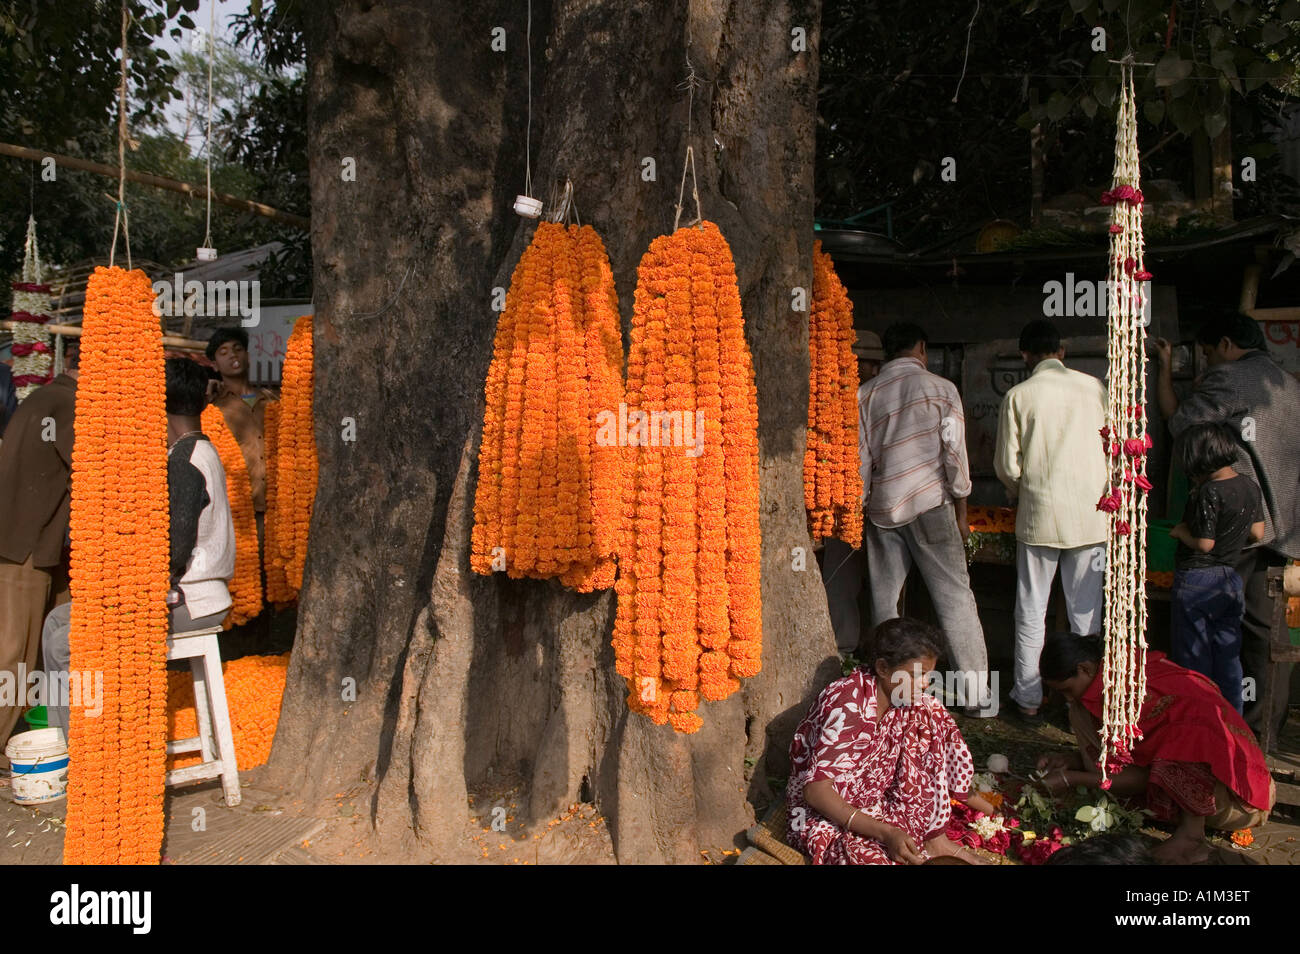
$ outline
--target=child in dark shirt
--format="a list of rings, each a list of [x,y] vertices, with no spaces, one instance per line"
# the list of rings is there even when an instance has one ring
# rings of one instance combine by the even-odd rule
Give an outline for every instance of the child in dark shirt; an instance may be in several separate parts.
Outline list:
[[[1172,596],[1172,661],[1212,678],[1239,713],[1242,709],[1241,623],[1245,607],[1243,584],[1235,569],[1243,548],[1262,539],[1265,532],[1261,492],[1253,480],[1234,471],[1237,447],[1233,432],[1226,425],[1205,423],[1187,429],[1179,446],[1180,463],[1193,485],[1181,522],[1169,532],[1179,543],[1175,558],[1175,573]]]

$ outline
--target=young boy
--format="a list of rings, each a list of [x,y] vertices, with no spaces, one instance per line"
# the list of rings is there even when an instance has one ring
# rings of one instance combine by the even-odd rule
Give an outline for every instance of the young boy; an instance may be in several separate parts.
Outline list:
[[[1194,485],[1181,520],[1169,533],[1180,544],[1176,552],[1172,605],[1172,661],[1212,678],[1239,714],[1242,710],[1241,623],[1245,608],[1243,583],[1235,568],[1244,547],[1259,542],[1265,534],[1261,491],[1254,481],[1233,470],[1237,445],[1232,430],[1223,424],[1207,423],[1191,426],[1184,434],[1179,446],[1180,464]]]

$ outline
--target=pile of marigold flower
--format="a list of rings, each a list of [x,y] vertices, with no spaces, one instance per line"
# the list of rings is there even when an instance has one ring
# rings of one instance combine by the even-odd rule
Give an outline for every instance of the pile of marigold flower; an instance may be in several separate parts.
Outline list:
[[[1014,534],[1016,522],[1016,508],[972,505],[968,507],[967,514],[969,527],[972,532],[985,533],[1003,533]]]
[[[861,501],[862,489],[858,443],[858,364],[852,349],[855,335],[851,302],[833,267],[831,257],[822,251],[820,242],[815,242],[813,299],[809,322],[810,381],[807,438],[804,466],[805,505],[814,542],[834,536],[855,548],[861,547],[863,520]]]
[[[76,705],[70,710],[68,795],[64,862],[70,864],[158,863],[162,841],[165,753],[167,594],[169,587],[169,520],[163,349],[160,322],[151,309],[155,295],[144,272],[98,267],[90,277],[85,300],[71,485],[71,669],[103,674],[102,712],[92,718]]]
[[[484,421],[479,455],[470,567],[483,576],[503,569],[511,578],[555,578],[580,593],[609,587],[614,583],[621,500],[622,466],[617,425],[622,397],[622,346],[615,286],[604,245],[592,227],[542,222],[515,269],[497,329],[485,389]]]
[[[304,316],[296,320],[287,344],[283,370],[281,400],[267,407],[264,422],[264,435],[268,477],[268,505],[265,548],[268,577],[268,598],[273,602],[287,602],[295,598],[302,584],[312,510],[317,487],[318,467],[313,414],[314,369],[313,360],[312,317]]]
[[[201,424],[204,435],[208,437],[221,460],[226,477],[227,493],[235,534],[236,553],[234,575],[228,586],[232,600],[232,606],[223,625],[227,628],[245,623],[260,614],[263,604],[261,565],[251,487],[246,464],[242,451],[226,423],[222,412],[214,405],[209,405],[202,413]]]
[[[278,723],[290,654],[270,656],[246,656],[223,664],[224,685],[238,767],[241,772],[263,765],[268,759]],[[171,740],[189,739],[198,735],[192,677],[188,672],[172,672],[168,674],[167,738]],[[179,768],[199,763],[199,752],[169,757],[168,768]]]
[[[655,239],[639,264],[626,386],[628,418],[639,411],[669,421],[689,415],[702,440],[699,444],[662,440],[625,447],[628,462],[614,635],[617,672],[627,680],[629,708],[684,733],[699,729],[698,700],[719,700],[739,689],[739,678],[756,675],[761,667],[760,539],[756,392],[731,250],[716,225],[706,222]]]

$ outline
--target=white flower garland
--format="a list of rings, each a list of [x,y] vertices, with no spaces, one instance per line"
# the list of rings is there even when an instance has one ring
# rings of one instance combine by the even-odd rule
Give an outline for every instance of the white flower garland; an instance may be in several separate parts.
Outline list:
[[[1111,465],[1107,493],[1114,507],[1108,526],[1105,601],[1104,709],[1099,763],[1104,787],[1109,787],[1109,774],[1131,761],[1132,747],[1141,737],[1137,727],[1145,693],[1146,609],[1146,536],[1147,508],[1146,451],[1150,448],[1145,405],[1146,377],[1144,301],[1150,276],[1143,267],[1142,200],[1137,144],[1135,103],[1132,62],[1122,62],[1113,185],[1102,201],[1113,203],[1109,269],[1108,399],[1107,432],[1102,433]]]
[[[42,324],[50,319],[51,299],[48,291],[21,290],[18,285],[43,285],[43,273],[36,236],[36,224],[33,216],[29,216],[21,281],[14,283],[12,310],[14,317],[26,313],[37,317],[40,321],[20,320],[16,322],[13,334],[13,345],[31,345],[34,350],[25,355],[15,354],[12,369],[15,378],[32,375],[40,375],[41,381],[19,385],[16,390],[20,402],[38,387],[52,378],[53,348],[51,337]]]

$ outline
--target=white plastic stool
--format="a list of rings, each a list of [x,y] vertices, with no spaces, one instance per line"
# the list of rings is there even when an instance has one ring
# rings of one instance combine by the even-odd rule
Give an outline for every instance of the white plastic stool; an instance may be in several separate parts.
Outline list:
[[[241,798],[236,757],[218,646],[219,628],[169,634],[167,642],[167,660],[189,659],[194,682],[195,706],[199,735],[189,739],[167,742],[166,751],[170,755],[201,752],[202,760],[199,764],[167,771],[166,785],[174,785],[211,778],[220,778],[227,806],[233,807],[240,804]]]

